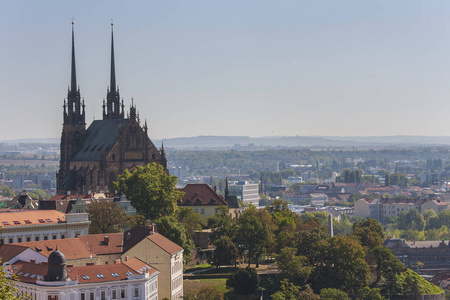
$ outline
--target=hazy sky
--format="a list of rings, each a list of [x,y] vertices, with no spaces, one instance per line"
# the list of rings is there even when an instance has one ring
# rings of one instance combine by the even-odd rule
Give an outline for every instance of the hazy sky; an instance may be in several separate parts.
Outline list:
[[[88,126],[94,118],[101,119],[101,107],[109,81],[110,43],[110,18],[114,17],[115,47],[117,81],[127,109],[133,96],[142,119],[148,119],[150,137],[156,139],[203,135],[246,135],[255,137],[273,135],[450,135],[450,1],[311,1],[190,0],[102,1],[36,1],[4,0],[0,12],[0,140],[37,137],[59,137],[62,129],[62,107],[70,80],[71,16],[75,18],[77,77],[86,105]]]

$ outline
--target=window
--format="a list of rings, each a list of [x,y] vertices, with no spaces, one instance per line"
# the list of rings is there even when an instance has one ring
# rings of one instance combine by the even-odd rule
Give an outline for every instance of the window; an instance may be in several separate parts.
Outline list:
[[[106,277],[102,274],[97,274],[97,277],[101,279]]]
[[[94,292],[90,292],[90,300],[94,300]]]
[[[82,275],[82,278],[85,280],[90,280],[90,277],[87,275]]]
[[[106,292],[105,291],[101,291],[101,300],[106,300]]]
[[[125,298],[125,291],[123,288],[121,291],[121,298]]]
[[[112,292],[112,299],[117,299],[117,292],[118,291],[114,290]]]
[[[26,241],[29,242],[31,241],[31,237],[27,236],[29,237],[26,237]]]
[[[134,291],[134,297],[139,297],[139,288],[135,288]]]
[[[85,293],[81,293],[80,298],[80,300],[86,300],[85,295]]]
[[[39,236],[35,236],[35,241],[39,241],[40,239],[40,237]]]
[[[22,238],[20,237],[18,237],[18,243],[21,243],[22,242]]]
[[[53,240],[57,239],[57,235],[53,235],[52,238]]]
[[[45,219],[45,221],[50,222],[50,223],[53,222],[52,219]]]
[[[58,300],[58,298],[59,300],[58,295],[48,295],[48,300]]]
[[[65,235],[61,234],[61,239],[65,239]]]
[[[24,220],[26,224],[30,224],[33,223],[29,220]]]
[[[42,219],[37,220],[40,222],[38,223],[45,223],[45,221],[46,220]]]
[[[43,238],[45,239],[43,240],[48,240],[48,236],[46,235],[45,234]]]
[[[13,243],[13,238],[9,238],[8,241],[8,243]]]
[[[21,223],[18,221],[14,221],[12,222],[16,225],[20,225]]]
[[[9,222],[5,221],[1,222],[4,224],[2,225],[10,225]]]
[[[202,208],[201,210],[201,214],[204,214],[205,213],[205,209]]]

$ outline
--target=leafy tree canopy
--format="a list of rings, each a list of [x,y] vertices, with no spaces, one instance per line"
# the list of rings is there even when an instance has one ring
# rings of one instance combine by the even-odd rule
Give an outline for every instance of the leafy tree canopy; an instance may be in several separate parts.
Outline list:
[[[135,170],[131,173],[127,170],[119,176],[119,180],[113,184],[119,194],[125,194],[132,203],[135,208],[148,219],[154,220],[164,216],[171,216],[177,211],[177,202],[181,200],[182,196],[182,192],[175,189],[178,177],[167,174],[163,167],[155,163],[152,163],[145,166],[137,166]]]

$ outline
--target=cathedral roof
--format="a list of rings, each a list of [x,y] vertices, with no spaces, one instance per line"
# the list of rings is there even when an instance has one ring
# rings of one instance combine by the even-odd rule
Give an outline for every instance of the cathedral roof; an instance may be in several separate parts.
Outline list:
[[[95,161],[97,162],[101,160],[102,151],[105,151],[106,155],[116,142],[119,137],[119,127],[125,128],[131,120],[127,119],[108,119],[106,120],[99,120],[93,121],[87,130],[84,141],[72,159],[72,161]]]

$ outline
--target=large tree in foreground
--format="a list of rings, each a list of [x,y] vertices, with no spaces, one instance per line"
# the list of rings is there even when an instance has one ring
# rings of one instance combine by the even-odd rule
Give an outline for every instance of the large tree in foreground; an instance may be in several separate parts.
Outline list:
[[[98,201],[94,201],[86,206],[86,211],[89,215],[89,219],[91,222],[89,229],[89,234],[113,233],[122,231],[126,227],[129,216],[128,215],[124,208],[120,207],[114,202],[109,201],[105,200],[100,200]]]
[[[177,201],[181,199],[183,193],[175,189],[177,177],[167,173],[162,166],[155,163],[152,163],[145,166],[137,166],[135,170],[131,173],[127,170],[119,176],[119,180],[114,185],[119,194],[125,194],[135,208],[148,219],[155,220],[163,216],[170,216],[174,214],[177,208]]]

